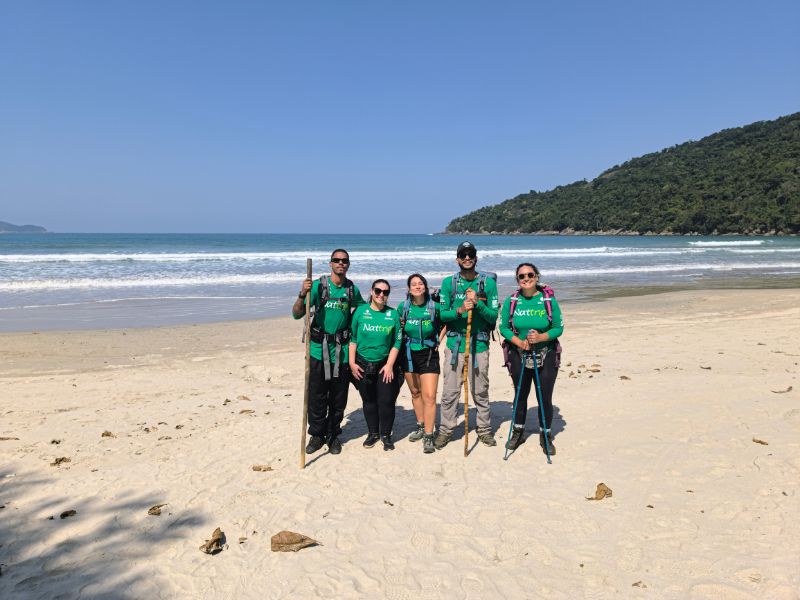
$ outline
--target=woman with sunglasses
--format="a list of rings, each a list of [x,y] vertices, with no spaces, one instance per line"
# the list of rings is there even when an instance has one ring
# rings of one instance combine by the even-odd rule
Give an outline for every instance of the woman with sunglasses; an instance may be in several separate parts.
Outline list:
[[[541,394],[536,396],[544,408],[545,418],[544,424],[539,410],[540,444],[545,452],[548,440],[551,454],[555,454],[555,448],[552,444],[551,428],[553,416],[552,396],[558,369],[557,358],[558,338],[563,332],[562,314],[558,303],[551,293],[543,293],[550,288],[539,285],[539,271],[532,263],[521,263],[516,270],[516,278],[520,288],[505,300],[501,309],[501,322],[499,330],[508,348],[509,367],[515,391],[516,403],[512,433],[506,445],[507,450],[514,450],[523,442],[528,398],[537,368]],[[511,315],[512,303],[515,307]]]
[[[406,382],[412,397],[412,402],[417,422],[417,429],[407,438],[412,442],[423,439],[423,453],[434,453],[434,430],[436,415],[436,395],[440,371],[438,346],[440,326],[439,313],[439,304],[431,299],[427,281],[421,274],[415,273],[407,278],[408,293],[405,301],[398,306],[403,333],[402,363]]]
[[[359,307],[353,314],[349,347],[349,360],[350,368],[363,402],[363,410],[369,433],[363,444],[365,448],[371,448],[381,439],[384,450],[393,450],[392,432],[395,415],[395,405],[401,381],[398,370],[395,366],[402,340],[398,311],[387,305],[391,285],[384,279],[378,279],[373,282],[369,302]]]

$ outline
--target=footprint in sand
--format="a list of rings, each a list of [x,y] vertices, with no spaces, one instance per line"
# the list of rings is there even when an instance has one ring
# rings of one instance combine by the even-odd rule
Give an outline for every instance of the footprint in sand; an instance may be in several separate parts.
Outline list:
[[[384,578],[387,583],[398,584],[404,584],[405,582],[407,569],[407,562],[405,559],[395,558],[384,558]]]
[[[349,551],[356,547],[356,540],[353,534],[348,533],[344,533],[339,535],[336,541],[336,545],[337,549],[344,551]]]
[[[641,549],[635,546],[628,546],[620,549],[617,564],[620,569],[627,572],[634,572],[639,568],[642,558],[642,553]]]
[[[435,540],[434,536],[420,531],[415,531],[411,537],[411,543],[413,547],[422,552],[429,553],[433,551]]]
[[[462,578],[461,587],[465,594],[465,598],[482,597],[483,595],[484,584],[480,580],[470,576]]]
[[[702,600],[708,599],[708,600],[724,598],[726,600],[752,600],[753,596],[749,593],[724,583],[703,583],[692,586],[687,596],[693,599]]]

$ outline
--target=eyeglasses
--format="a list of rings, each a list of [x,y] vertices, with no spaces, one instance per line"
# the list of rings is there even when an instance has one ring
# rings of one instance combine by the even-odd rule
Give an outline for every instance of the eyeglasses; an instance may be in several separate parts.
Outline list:
[[[348,262],[350,262],[348,258],[331,258],[330,263],[346,264],[345,265],[350,263]]]
[[[537,274],[532,272],[527,272],[529,273],[522,273],[518,274],[517,278],[519,281],[523,281],[527,279],[535,279],[537,276]]]
[[[382,296],[388,297],[390,293],[390,289],[377,288],[373,288],[373,294],[377,296],[384,295]]]
[[[457,256],[458,258],[463,260],[466,259],[473,259],[473,261],[476,257],[476,253],[472,252],[464,252],[466,253],[462,253]]]

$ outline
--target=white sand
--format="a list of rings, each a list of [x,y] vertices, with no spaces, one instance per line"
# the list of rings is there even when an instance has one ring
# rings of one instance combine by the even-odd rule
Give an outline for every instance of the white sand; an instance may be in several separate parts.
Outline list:
[[[298,469],[303,367],[300,323],[289,319],[141,330],[0,335],[0,437],[18,437],[0,443],[0,597],[5,598],[614,598],[800,598],[800,290],[686,292],[565,306],[564,366],[556,386],[558,452],[549,466],[534,436],[506,462],[501,459],[514,395],[497,346],[493,348],[492,397],[498,447],[478,447],[464,460],[462,437],[431,456],[405,438],[415,423],[406,387],[399,400],[394,453],[360,446],[365,430],[358,394],[351,388],[342,455],[313,454],[305,471]],[[294,553],[271,553],[270,536],[285,528],[311,536],[323,544]],[[202,554],[197,548],[219,525],[230,545],[215,557]],[[614,490],[611,499],[586,501],[600,481]],[[148,507],[167,502],[161,516],[148,516]],[[271,464],[272,472],[252,472],[253,464]],[[72,462],[50,467],[56,457],[69,457]],[[58,516],[70,508],[78,515],[62,520]],[[577,366],[601,365],[595,374]]]

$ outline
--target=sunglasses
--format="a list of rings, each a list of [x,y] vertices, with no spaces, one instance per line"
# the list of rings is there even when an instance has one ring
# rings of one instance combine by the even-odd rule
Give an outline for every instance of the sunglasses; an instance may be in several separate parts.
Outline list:
[[[377,296],[383,296],[388,297],[390,293],[390,290],[381,288],[373,288],[373,294]]]
[[[332,263],[345,264],[349,264],[349,262],[350,262],[348,258],[331,258],[330,262]]]
[[[475,259],[476,257],[476,253],[472,252],[471,253],[467,252],[468,253],[462,253],[458,255],[458,258],[463,260],[466,259]]]
[[[535,279],[538,275],[530,271],[530,273],[520,273],[517,277],[518,281],[523,281],[527,279]]]

